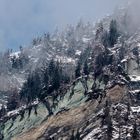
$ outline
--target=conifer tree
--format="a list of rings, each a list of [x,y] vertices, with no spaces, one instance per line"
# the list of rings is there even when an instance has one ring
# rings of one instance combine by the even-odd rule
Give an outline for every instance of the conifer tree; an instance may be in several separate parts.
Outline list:
[[[78,130],[77,129],[76,137],[75,135],[75,140],[80,140],[80,134]]]
[[[80,73],[81,69],[81,65],[80,62],[78,62],[76,67],[75,74],[76,79],[77,78],[81,76],[81,71]]]
[[[61,69],[60,71],[59,63],[57,62],[54,70],[54,74],[52,79],[54,80],[52,80],[53,84],[53,88],[56,90],[59,88],[60,84],[60,73]]]
[[[133,129],[132,138],[135,140],[137,140],[139,136],[138,135],[140,134],[138,134],[136,120],[134,126],[133,124]]]
[[[55,68],[55,63],[53,59],[52,59],[49,64],[48,69],[48,73],[50,77],[54,74]]]
[[[117,43],[117,41],[119,34],[117,27],[117,24],[116,20],[112,20],[110,24],[109,35],[109,42],[111,47],[115,46],[113,45]]]
[[[12,91],[13,93],[12,92],[8,99],[7,106],[7,110],[10,111],[11,111],[17,108],[18,106],[18,94],[17,90]]]
[[[34,83],[33,88],[33,92],[34,96],[32,97],[36,98],[40,96],[42,88],[41,90],[42,86],[41,88],[41,79],[39,73],[40,72],[35,71],[33,77],[33,85]]]
[[[29,103],[40,96],[41,92],[41,80],[38,72],[33,72],[35,73],[29,74],[29,75],[26,82],[25,82],[21,91],[20,90],[20,94],[21,100],[22,98],[25,102]]]
[[[104,32],[101,39],[102,43],[103,44],[105,48],[107,48],[109,44],[109,35],[107,31],[104,31]]]
[[[44,89],[45,90],[47,90],[49,85],[49,81],[48,68],[45,68],[43,77]]]
[[[83,71],[85,75],[89,75],[89,69],[87,59],[84,64],[84,66]]]
[[[6,113],[6,107],[5,109],[4,105],[2,105],[0,111],[0,118],[4,116]]]

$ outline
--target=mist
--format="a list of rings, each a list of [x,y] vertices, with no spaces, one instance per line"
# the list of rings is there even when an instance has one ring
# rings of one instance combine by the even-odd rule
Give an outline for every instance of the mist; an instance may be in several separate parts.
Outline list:
[[[136,31],[140,28],[140,1],[138,0],[132,0],[134,1],[129,1],[129,2],[126,9],[126,14],[128,18],[127,21],[126,25],[127,23],[128,25],[126,26],[130,26],[129,27],[130,32],[134,33]]]
[[[1,0],[0,3],[0,51],[5,50],[8,48],[11,48],[15,50],[21,45],[25,46],[29,44],[32,40],[35,37],[40,36],[46,32],[53,32],[57,26],[59,30],[63,29],[68,24],[76,24],[81,17],[85,22],[89,21],[91,22],[95,22],[99,19],[100,19],[109,14],[112,14],[115,8],[124,4],[128,0],[104,0],[106,1],[100,0],[46,0],[11,0]]]

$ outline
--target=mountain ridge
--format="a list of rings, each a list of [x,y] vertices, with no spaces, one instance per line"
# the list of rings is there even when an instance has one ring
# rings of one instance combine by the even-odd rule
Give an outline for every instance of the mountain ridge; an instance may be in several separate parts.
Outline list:
[[[22,99],[18,99],[21,103],[20,108],[14,110],[6,113],[1,119],[0,125],[1,133],[1,139],[8,140],[8,139],[17,140],[21,139],[28,140],[62,140],[94,140],[98,139],[103,140],[118,140],[122,139],[135,140],[139,140],[140,130],[139,128],[140,124],[140,91],[139,87],[140,83],[140,69],[139,65],[140,55],[140,34],[139,30],[128,30],[130,26],[124,28],[124,21],[130,19],[120,12],[116,14],[115,18],[103,19],[96,27],[84,25],[81,22],[74,28],[70,26],[67,32],[64,33],[56,38],[51,38],[49,34],[45,35],[43,39],[39,38],[35,39],[31,48],[22,49],[22,46],[19,54],[8,53],[8,60],[10,58],[14,72],[11,69],[11,73],[18,73],[18,69],[25,77],[26,81],[21,88],[20,95]],[[43,77],[44,83],[41,83],[40,77]],[[65,77],[67,73],[69,75],[69,79]],[[36,74],[35,68],[38,70]]]

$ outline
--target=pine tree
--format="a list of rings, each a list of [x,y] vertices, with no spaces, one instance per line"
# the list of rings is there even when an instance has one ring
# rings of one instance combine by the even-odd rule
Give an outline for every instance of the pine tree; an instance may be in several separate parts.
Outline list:
[[[54,74],[55,68],[55,63],[53,59],[52,59],[49,64],[48,69],[48,73],[50,77]]]
[[[27,98],[27,80],[23,85],[21,90],[19,94],[20,94],[20,99],[25,101]]]
[[[49,81],[48,68],[45,68],[43,77],[44,89],[45,90],[47,90],[49,85]]]
[[[0,118],[4,116],[6,113],[6,108],[4,106],[3,104],[0,110]]]
[[[113,45],[117,43],[117,41],[119,34],[117,27],[117,24],[116,20],[112,20],[110,24],[109,35],[109,42],[111,47],[115,46]]]
[[[27,80],[27,88],[26,86],[27,91],[26,96],[27,94],[27,100],[29,104],[32,100],[33,102],[34,97],[35,99],[34,89],[34,85],[33,76],[34,75],[30,74]]]
[[[85,75],[89,75],[89,69],[87,59],[84,64],[84,66],[83,71]]]
[[[111,116],[109,114],[107,121],[107,134],[108,140],[111,140],[112,138],[112,134],[113,128],[111,118]]]
[[[72,134],[70,138],[70,140],[75,140],[74,131],[73,129]]]
[[[7,105],[7,109],[8,111],[15,110],[18,106],[19,102],[18,104],[18,94],[17,90],[16,90],[12,91],[11,95],[12,94],[8,99]]]
[[[107,31],[104,31],[104,32],[101,39],[102,43],[106,49],[109,45],[109,35]]]
[[[95,39],[98,40],[102,39],[102,35],[104,30],[103,24],[101,23],[100,22],[96,31]]]
[[[60,86],[60,70],[59,63],[57,63],[54,71],[54,74],[52,78],[53,80],[52,79],[53,85],[53,87],[56,91]]]
[[[34,98],[36,98],[40,96],[42,88],[41,83],[41,79],[39,73],[40,72],[35,71],[33,77],[33,83],[34,81],[33,90]]]
[[[101,53],[96,57],[95,62],[95,67],[94,76],[96,77],[102,73],[102,69],[105,64],[104,53]]]
[[[76,67],[75,74],[76,79],[77,78],[81,76],[81,71],[80,73],[81,69],[81,65],[80,62],[78,62]]]
[[[37,45],[37,39],[35,37],[32,42],[33,46]]]
[[[111,140],[112,138],[112,133],[113,129],[112,122],[111,118],[110,111],[109,101],[107,100],[106,99],[105,107],[103,111],[104,111],[104,114],[102,118],[102,128],[104,124],[105,125],[107,126],[107,130],[106,134],[107,140]]]
[[[13,56],[12,60],[11,58],[12,64],[12,68],[13,68],[17,69],[18,67],[18,58],[17,60],[16,56]]]
[[[138,47],[136,47],[132,50],[133,52],[133,53],[136,57],[136,61],[139,67],[140,63],[139,56],[139,52]]]
[[[3,140],[4,138],[3,134],[0,130],[0,140]]]
[[[135,124],[133,125],[133,129],[132,138],[135,140],[137,140],[139,136],[137,129],[137,125],[135,120]]]
[[[78,130],[77,129],[76,137],[75,135],[75,140],[80,140],[80,134]]]
[[[26,82],[25,82],[21,91],[20,92],[20,96],[22,100],[28,103],[29,103],[35,99],[39,97],[40,97],[41,91],[42,89],[41,84],[41,80],[38,72],[36,72],[29,74],[29,75]]]

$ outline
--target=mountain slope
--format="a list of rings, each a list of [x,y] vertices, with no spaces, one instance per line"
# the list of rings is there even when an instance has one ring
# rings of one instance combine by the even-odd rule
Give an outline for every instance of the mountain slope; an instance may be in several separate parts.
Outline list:
[[[54,36],[46,35],[42,38],[35,39],[32,46],[29,48],[21,49],[20,53],[12,53],[8,54],[8,59],[12,65],[12,70],[8,69],[7,73],[2,72],[4,77],[10,71],[8,81],[13,73],[21,85],[18,88],[19,92],[22,87],[21,81],[26,81],[27,75],[37,69],[43,70],[43,66],[46,66],[53,57],[55,61],[61,61],[62,71],[70,75],[71,80],[67,83],[61,82],[59,88],[52,91],[50,90],[52,86],[50,80],[46,90],[44,86],[41,90],[41,94],[43,93],[43,100],[41,100],[40,96],[35,96],[36,98],[25,104],[21,104],[21,106],[15,110],[5,113],[5,115],[1,117],[0,123],[1,135],[1,139],[8,140],[10,139],[15,140],[72,140],[118,140],[122,139],[135,140],[139,140],[140,130],[140,83],[140,31],[135,29],[130,32],[124,28],[124,20],[126,20],[125,13],[118,12],[114,17],[113,20],[111,16],[104,19],[94,27],[89,24],[84,25],[80,22],[75,28],[69,27],[66,32],[59,34],[55,34]],[[23,67],[14,62],[20,62],[20,57],[23,61]],[[126,9],[122,9],[122,12],[126,12]],[[25,93],[28,95],[28,88]],[[32,90],[31,94],[36,92]],[[18,77],[23,76],[22,79]],[[7,89],[3,89],[5,92]]]

